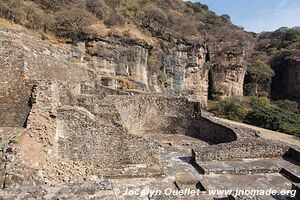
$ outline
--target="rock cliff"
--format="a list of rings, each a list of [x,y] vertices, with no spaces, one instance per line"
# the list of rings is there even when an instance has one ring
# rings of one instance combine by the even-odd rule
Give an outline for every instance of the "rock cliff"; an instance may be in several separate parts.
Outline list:
[[[296,51],[289,51],[278,54],[277,56],[272,59],[271,64],[271,65],[274,70],[276,75],[274,76],[271,87],[271,96],[273,100],[288,99],[293,100],[298,102],[299,105],[300,101],[300,51],[294,50]]]
[[[243,82],[247,65],[245,61],[250,45],[246,44],[222,44],[215,46],[204,41],[196,42],[182,41],[175,39],[168,41],[162,40],[156,45],[149,45],[145,43],[128,39],[112,37],[98,38],[75,44],[53,44],[41,39],[41,37],[22,28],[16,30],[1,27],[0,32],[1,37],[0,41],[1,45],[0,49],[3,72],[1,82],[6,89],[15,87],[19,84],[36,80],[51,79],[61,80],[69,82],[76,82],[92,80],[97,80],[104,86],[119,90],[136,93],[161,94],[166,95],[185,96],[192,100],[201,102],[203,106],[206,106],[210,86],[213,95],[222,97],[243,94]],[[227,53],[223,48],[230,45],[234,47]],[[10,84],[6,88],[7,80],[14,80],[17,84]]]

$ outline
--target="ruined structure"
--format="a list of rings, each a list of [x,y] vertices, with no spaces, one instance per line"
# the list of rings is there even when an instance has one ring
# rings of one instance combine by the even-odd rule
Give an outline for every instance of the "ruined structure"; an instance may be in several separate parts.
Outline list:
[[[122,41],[116,38],[104,38],[74,45],[68,44],[53,44],[43,40],[38,36],[22,28],[18,29],[0,27],[0,61],[1,65],[0,122],[0,132],[2,153],[0,167],[0,197],[4,199],[62,199],[66,198],[81,199],[198,199],[198,196],[176,196],[159,194],[152,196],[148,194],[130,195],[125,193],[126,189],[140,190],[144,189],[161,190],[169,188],[175,191],[187,188],[198,189],[203,192],[215,189],[256,189],[290,189],[297,186],[300,180],[299,153],[298,147],[259,138],[259,133],[253,130],[227,124],[202,113],[201,106],[205,106],[208,97],[209,79],[210,73],[214,94],[221,96],[242,95],[242,87],[245,70],[244,64],[245,49],[237,49],[233,52],[226,52],[222,67],[213,59],[218,53],[216,49],[213,53],[205,42],[190,44],[186,42],[168,43],[155,48],[134,41]],[[228,197],[223,195],[210,196],[204,193],[203,198],[210,199]],[[157,61],[157,55],[164,58]]]

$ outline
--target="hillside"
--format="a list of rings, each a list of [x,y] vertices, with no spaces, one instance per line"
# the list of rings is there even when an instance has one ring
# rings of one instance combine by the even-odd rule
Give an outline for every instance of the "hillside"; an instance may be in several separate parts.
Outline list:
[[[165,1],[159,0],[86,0],[77,0],[65,1],[56,0],[52,1],[48,0],[35,0],[29,1],[9,0],[7,1],[1,0],[1,5],[0,16],[16,23],[22,24],[27,27],[53,33],[59,36],[78,40],[93,37],[93,34],[102,36],[108,34],[136,34],[159,37],[166,39],[170,36],[189,40],[193,39],[198,40],[217,40],[218,42],[232,40],[240,40],[248,35],[238,28],[230,23],[229,15],[217,16],[204,5],[197,3],[184,2],[180,0],[169,0]],[[143,33],[134,33],[139,31]]]
[[[299,84],[299,65],[300,53],[299,55],[300,41],[300,29],[296,27],[294,28],[288,28],[284,27],[272,32],[265,32],[258,34],[252,57],[255,62],[252,62],[252,66],[248,70],[249,74],[246,78],[246,83],[258,83],[258,93],[264,93],[272,99],[275,100],[289,99],[300,103]]]

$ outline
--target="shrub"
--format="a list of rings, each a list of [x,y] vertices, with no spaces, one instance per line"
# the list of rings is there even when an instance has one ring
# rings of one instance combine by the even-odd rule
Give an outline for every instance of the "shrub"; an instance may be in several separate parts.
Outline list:
[[[120,26],[124,25],[126,21],[125,20],[123,16],[117,13],[110,13],[106,19],[105,17],[104,24],[107,25],[109,27],[116,26]]]
[[[271,67],[267,63],[260,61],[256,61],[258,62],[255,62],[251,69],[254,71],[256,77],[256,81],[258,82],[262,80],[266,80],[271,81],[271,79],[275,74],[275,73]]]
[[[231,22],[231,18],[228,14],[224,14],[220,16],[222,17],[221,18],[226,22]]]
[[[134,20],[136,18],[138,10],[137,6],[132,2],[127,2],[126,0],[126,3],[124,3],[122,11],[123,15],[132,20]]]
[[[188,2],[187,5],[189,5],[193,10],[195,12],[202,13],[200,12],[208,11],[208,9],[209,9],[207,5],[199,3],[200,2],[191,3],[193,2]]]
[[[87,10],[95,15],[98,19],[102,20],[104,17],[104,16],[108,14],[109,8],[103,0],[87,0],[86,2],[86,6]]]
[[[86,36],[85,27],[86,27],[96,22],[94,15],[84,10],[75,7],[65,11],[60,11],[56,13],[55,17],[56,21],[54,29],[55,29],[55,33],[59,36],[71,38],[73,40],[77,40],[84,39]]]
[[[268,98],[264,97],[253,97],[252,96],[251,101],[252,106],[269,106],[270,104],[270,100]]]
[[[121,3],[122,0],[105,0],[105,3],[110,7],[114,8],[118,7]]]
[[[273,108],[269,106],[256,105],[246,116],[244,121],[247,123],[264,128],[265,128],[276,131],[281,131],[292,134],[296,134],[300,135],[299,129],[300,121],[300,115],[288,112],[282,110],[277,108]]]
[[[24,10],[26,14],[26,21],[27,21],[25,25],[30,28],[37,29],[42,28],[44,25],[45,24],[44,19],[49,18],[49,15],[48,17],[44,16],[43,10],[40,9],[35,3],[31,2],[27,2],[24,6]]]
[[[211,111],[215,114],[219,116],[227,118],[231,120],[240,121],[242,121],[245,116],[247,111],[246,110],[243,105],[242,101],[237,97],[228,97],[223,100],[219,101],[217,104]]]
[[[223,22],[222,18],[219,17],[212,13],[209,13],[208,17],[207,15],[207,23],[210,24],[214,27],[223,26],[224,24],[224,20]]]
[[[294,29],[288,29],[285,34],[284,34],[282,39],[285,41],[285,40],[288,41],[294,41],[292,42],[300,41],[300,30]]]
[[[299,112],[298,107],[298,103],[294,101],[291,101],[287,99],[285,100],[279,100],[272,103],[277,106],[279,108],[286,111],[290,112],[297,113]]]
[[[256,94],[256,84],[254,83],[248,83],[244,85],[244,95],[247,96],[255,96]]]
[[[147,23],[145,24],[148,25],[154,22],[155,22],[162,26],[166,26],[168,23],[168,18],[166,14],[160,9],[155,7],[150,7],[146,10],[145,15],[143,21]]]
[[[16,23],[22,24],[26,18],[26,14],[23,8],[24,5],[22,1],[20,0],[8,0],[6,1],[0,0],[0,17],[7,19]]]
[[[259,97],[263,97],[268,98],[269,97],[269,93],[265,91],[259,91],[258,94]]]
[[[36,3],[42,8],[46,10],[58,11],[59,10],[63,7],[68,3],[68,0],[31,0]]]
[[[279,130],[279,131],[289,134],[300,136],[300,124],[292,124],[288,123],[284,123],[280,125]]]
[[[122,34],[124,37],[130,37],[130,29],[127,29],[123,31]]]
[[[163,63],[163,53],[161,49],[156,47],[154,47],[149,53],[147,64],[152,72],[158,72],[161,67],[162,67]]]

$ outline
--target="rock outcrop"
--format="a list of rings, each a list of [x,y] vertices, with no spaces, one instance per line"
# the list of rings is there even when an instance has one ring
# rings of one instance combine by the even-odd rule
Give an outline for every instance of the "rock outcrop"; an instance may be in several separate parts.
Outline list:
[[[276,74],[273,78],[271,88],[271,97],[275,100],[288,99],[299,102],[298,103],[299,105],[300,101],[300,51],[288,51],[282,53],[275,57],[273,59],[271,63],[272,67]]]
[[[1,53],[0,58],[2,63],[1,84],[3,95],[20,85],[27,83],[29,90],[35,80],[47,79],[74,82],[93,80],[98,81],[102,85],[115,89],[129,92],[184,96],[194,101],[200,101],[202,106],[206,106],[210,86],[215,96],[220,97],[243,94],[243,83],[246,67],[245,59],[250,46],[246,44],[221,44],[216,46],[204,41],[197,42],[178,39],[158,39],[155,44],[149,45],[143,42],[130,39],[113,37],[93,38],[85,42],[74,44],[53,44],[41,39],[41,37],[22,28],[16,29],[1,27],[0,32]],[[14,80],[15,84],[7,85],[9,80]],[[227,53],[225,47],[232,46],[231,50]],[[6,102],[5,98],[1,95],[1,101]],[[28,97],[28,93],[24,92],[23,96]],[[23,107],[14,109],[27,109]]]

